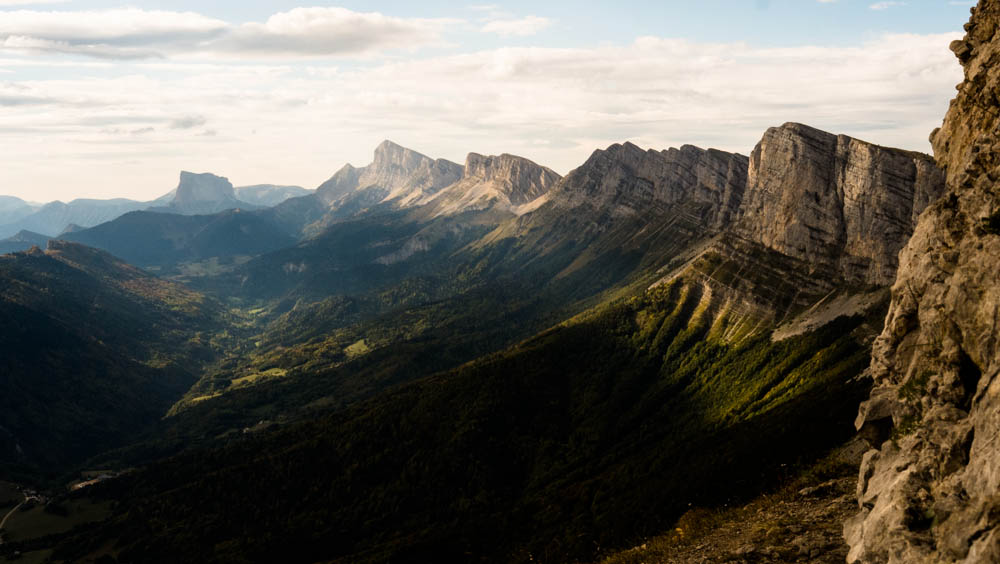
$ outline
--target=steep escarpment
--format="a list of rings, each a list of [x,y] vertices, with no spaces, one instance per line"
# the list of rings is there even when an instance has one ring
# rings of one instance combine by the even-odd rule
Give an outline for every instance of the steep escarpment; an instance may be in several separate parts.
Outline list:
[[[180,172],[180,180],[173,203],[181,206],[199,202],[231,200],[235,200],[235,193],[233,185],[226,178],[207,173],[199,174],[184,171]]]
[[[182,171],[180,175],[179,183],[168,206],[150,208],[156,211],[189,215],[217,213],[228,209],[241,208],[245,209],[256,207],[238,200],[233,186],[227,178],[208,173],[200,174]]]
[[[712,287],[716,295],[726,296],[730,309],[764,327],[786,323],[775,335],[783,336],[830,321],[838,315],[858,314],[886,306],[884,290],[896,276],[897,254],[911,234],[918,214],[945,189],[943,175],[928,155],[881,147],[849,137],[831,134],[800,124],[790,123],[768,130],[749,158],[746,187],[736,210],[728,208],[730,223],[686,268],[672,274],[671,279],[684,277]]]
[[[931,135],[937,161],[947,172],[948,193],[922,216],[911,240],[903,252],[885,330],[874,345],[872,370],[876,385],[870,399],[861,406],[857,426],[883,432],[863,460],[858,488],[860,513],[844,527],[851,550],[849,561],[867,563],[1000,562],[1000,360],[998,330],[1000,315],[1000,274],[995,266],[1000,253],[1000,194],[995,187],[1000,175],[1000,143],[997,95],[1000,88],[1000,39],[995,36],[1000,22],[1000,0],[983,0],[974,11],[964,39],[950,46],[964,66],[965,76],[941,128]]]
[[[882,147],[842,135],[835,135],[799,124],[789,123],[781,127],[769,129],[750,157],[748,185],[740,214],[743,219],[738,229],[741,235],[787,255],[837,272],[850,282],[872,285],[890,285],[895,277],[898,252],[911,234],[919,213],[943,192],[943,175],[927,155]]]
[[[587,207],[601,210],[612,216],[633,216],[645,209],[683,203],[694,206],[704,206],[702,219],[707,228],[716,229],[726,226],[740,205],[747,176],[747,160],[745,156],[711,149],[707,150],[688,145],[663,151],[643,150],[631,143],[626,143],[595,152],[586,163],[569,174],[550,197],[553,204],[564,208]]]

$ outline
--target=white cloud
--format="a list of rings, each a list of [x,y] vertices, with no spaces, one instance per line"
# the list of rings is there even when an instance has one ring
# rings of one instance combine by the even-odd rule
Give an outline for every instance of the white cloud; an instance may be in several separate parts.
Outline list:
[[[360,13],[341,8],[298,8],[273,15],[266,22],[237,25],[191,12],[150,11],[133,8],[99,11],[7,11],[0,13],[0,49],[24,53],[74,54],[102,58],[138,59],[191,54],[278,56],[330,56],[367,53],[383,49],[419,47],[437,42],[443,28],[458,20],[439,19],[395,18],[376,13]]]
[[[360,13],[341,8],[296,8],[290,11],[273,15],[264,24],[254,23],[244,24],[225,37],[208,45],[209,50],[218,49],[243,53],[264,53],[278,55],[326,55],[364,52],[381,49],[396,48],[410,48],[437,42],[442,28],[456,21],[443,19],[410,19],[391,17],[376,13]]]
[[[3,191],[45,199],[86,196],[156,197],[176,184],[177,169],[207,170],[228,176],[237,184],[269,182],[316,186],[346,162],[366,164],[376,143],[386,137],[430,155],[461,161],[467,152],[520,154],[563,172],[581,164],[594,149],[626,140],[659,149],[686,143],[748,153],[766,128],[793,120],[887,145],[927,151],[927,134],[939,124],[963,72],[947,46],[958,34],[936,35],[888,35],[856,47],[809,47],[763,48],[737,43],[706,43],[646,37],[627,45],[575,49],[509,48],[420,59],[405,59],[335,67],[318,60],[310,66],[265,64],[248,59],[232,65],[222,61],[202,64],[151,60],[94,68],[93,77],[0,81],[0,154],[4,154]]]
[[[226,22],[190,12],[149,11],[131,8],[102,11],[32,11],[28,10],[6,11],[0,15],[0,48],[9,51],[35,53],[76,54],[105,58],[145,58],[161,56],[166,49],[188,46],[210,39],[224,32],[229,27]]]
[[[838,0],[817,0],[817,2],[822,3],[834,3]]]
[[[509,36],[513,35],[520,36],[527,36],[534,35],[551,25],[551,21],[547,18],[535,16],[528,16],[518,19],[500,19],[487,22],[480,30],[487,33],[495,33],[500,35]]]
[[[870,10],[883,11],[893,7],[905,6],[907,2],[901,1],[884,1],[880,2],[877,2],[869,6]]]

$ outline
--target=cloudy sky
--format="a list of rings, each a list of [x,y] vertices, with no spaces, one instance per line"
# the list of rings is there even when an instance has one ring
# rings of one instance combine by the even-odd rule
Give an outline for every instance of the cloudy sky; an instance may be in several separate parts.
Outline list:
[[[883,144],[928,151],[927,134],[939,124],[962,73],[947,45],[959,36],[972,2],[959,0],[725,0],[513,1],[488,4],[404,0],[319,2],[241,1],[0,0],[0,192],[39,202],[82,197],[151,199],[175,187],[180,169],[226,175],[236,184],[277,183],[315,187],[345,163],[368,164],[374,146],[387,138],[432,156],[463,161],[467,152],[520,154],[564,173],[580,164],[594,149],[627,140],[657,150],[686,143],[748,153],[767,127],[794,120]]]

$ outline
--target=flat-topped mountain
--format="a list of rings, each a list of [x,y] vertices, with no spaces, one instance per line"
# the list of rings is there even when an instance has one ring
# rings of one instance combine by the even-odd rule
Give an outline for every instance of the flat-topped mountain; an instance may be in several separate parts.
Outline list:
[[[183,171],[180,174],[179,183],[169,204],[162,208],[152,208],[156,211],[163,211],[188,215],[200,215],[216,213],[226,210],[238,208],[247,209],[254,209],[258,207],[237,199],[236,192],[232,184],[227,178],[208,173],[199,174]]]
[[[223,202],[236,200],[235,189],[227,178],[208,173],[199,174],[184,171],[180,172],[180,181],[173,200],[174,205],[182,206],[202,202]]]

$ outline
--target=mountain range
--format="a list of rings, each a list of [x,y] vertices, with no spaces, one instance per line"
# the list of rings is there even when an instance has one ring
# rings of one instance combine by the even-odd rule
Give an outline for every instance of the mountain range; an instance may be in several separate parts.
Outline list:
[[[945,191],[945,175],[927,155],[892,149],[790,123],[768,130],[750,156],[688,146],[655,152],[625,142],[598,151],[565,177],[521,157],[469,154],[464,165],[429,157],[387,141],[377,147],[370,166],[346,166],[314,191],[262,209],[243,201],[221,176],[184,174],[168,203],[52,240],[49,250],[10,255],[11,265],[69,253],[110,286],[106,291],[120,301],[116,256],[172,279],[141,295],[160,300],[129,308],[135,320],[118,324],[135,342],[105,354],[168,386],[144,406],[168,416],[156,423],[144,413],[122,412],[135,427],[64,460],[8,455],[17,467],[69,471],[83,457],[102,467],[142,467],[87,493],[118,508],[103,524],[47,541],[64,561],[98,558],[92,546],[113,546],[118,562],[475,560],[506,561],[588,559],[598,546],[619,546],[665,529],[688,508],[744,499],[778,483],[781,469],[814,459],[853,436],[853,409],[871,389],[864,378],[871,343],[881,330],[899,258],[921,212]],[[178,309],[197,316],[178,325],[150,320]],[[171,365],[144,355],[146,343],[161,343]],[[86,327],[84,310],[67,308],[66,323]],[[168,379],[154,374],[165,366],[193,367]],[[67,302],[89,304],[92,298],[82,290]],[[145,383],[119,384],[141,392]]]
[[[0,197],[0,237],[9,237],[21,231],[30,231],[52,237],[71,231],[95,226],[112,220],[129,212],[150,209],[185,215],[217,212],[235,208],[253,209],[275,205],[289,198],[306,195],[311,192],[296,186],[256,185],[234,189],[227,179],[208,174],[197,174],[182,172],[178,187],[154,201],[144,202],[126,199],[97,200],[93,199],[79,199],[64,203],[60,201],[51,202],[43,205],[29,204],[18,198],[7,196]]]
[[[1000,0],[983,0],[954,49],[967,75],[934,142],[935,156],[890,148],[794,123],[769,128],[749,156],[691,146],[651,151],[626,142],[598,150],[565,177],[520,156],[470,153],[463,164],[435,159],[385,140],[366,167],[345,166],[314,191],[275,186],[239,189],[218,175],[182,173],[177,189],[153,204],[55,238],[24,231],[3,242],[15,253],[0,256],[4,396],[0,419],[0,468],[6,477],[53,491],[55,508],[85,502],[108,509],[87,525],[42,530],[0,545],[0,554],[47,558],[53,562],[536,562],[643,561],[648,538],[683,544],[691,523],[788,486],[838,455],[842,462],[818,472],[842,478],[859,470],[856,515],[844,524],[845,541],[787,554],[744,547],[715,560],[738,561],[987,562],[1000,558],[996,518],[996,311],[998,218],[995,77],[990,65],[999,50]],[[752,514],[742,524],[761,542],[793,532],[800,547],[814,524],[806,520],[754,523]],[[96,468],[113,469],[113,477],[66,494],[68,477]],[[800,498],[834,487],[820,480]]]

